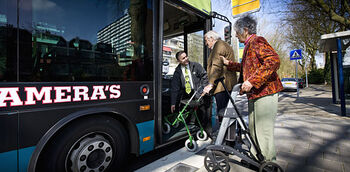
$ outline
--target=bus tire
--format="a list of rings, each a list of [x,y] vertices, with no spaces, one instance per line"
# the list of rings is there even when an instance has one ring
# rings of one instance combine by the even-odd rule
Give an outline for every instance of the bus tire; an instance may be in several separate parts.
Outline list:
[[[123,161],[128,156],[129,148],[129,139],[127,133],[120,122],[110,117],[104,116],[94,117],[92,116],[75,121],[64,128],[48,143],[39,159],[37,171],[49,171],[53,172],[70,171],[89,171],[95,169],[95,171],[114,171],[120,169]]]

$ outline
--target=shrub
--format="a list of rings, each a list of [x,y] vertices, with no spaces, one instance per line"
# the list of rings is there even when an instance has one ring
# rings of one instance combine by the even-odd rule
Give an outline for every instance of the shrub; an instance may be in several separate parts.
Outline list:
[[[311,84],[323,84],[325,82],[324,75],[324,69],[311,69],[313,70],[309,71],[308,76],[308,82]]]

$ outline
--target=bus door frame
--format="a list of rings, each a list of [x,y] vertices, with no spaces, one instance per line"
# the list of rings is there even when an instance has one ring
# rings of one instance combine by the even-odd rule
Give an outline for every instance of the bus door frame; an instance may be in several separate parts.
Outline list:
[[[153,28],[154,32],[153,34],[154,44],[153,48],[154,54],[155,59],[153,63],[154,67],[154,81],[155,109],[155,129],[154,133],[155,139],[155,148],[161,147],[172,143],[178,141],[181,137],[168,142],[164,142],[162,135],[162,60],[163,56],[162,52],[163,42],[163,34],[164,4],[165,1],[176,4],[182,6],[186,9],[189,9],[189,12],[201,17],[205,20],[204,26],[202,27],[198,25],[198,28],[194,29],[192,28],[190,33],[192,33],[196,30],[200,31],[203,30],[203,37],[205,33],[212,29],[212,18],[208,15],[201,12],[194,8],[189,6],[182,1],[166,0],[154,0],[153,9],[154,13],[153,17]],[[205,70],[207,65],[207,60],[209,53],[209,49],[205,46],[205,42],[203,38],[203,42],[204,47],[203,51],[203,66]],[[185,28],[183,33],[184,37],[184,51],[188,50],[187,38],[188,30]],[[184,139],[186,136],[184,134]]]

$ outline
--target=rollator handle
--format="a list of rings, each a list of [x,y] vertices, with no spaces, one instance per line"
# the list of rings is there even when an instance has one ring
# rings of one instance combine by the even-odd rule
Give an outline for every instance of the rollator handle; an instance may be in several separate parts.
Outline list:
[[[242,84],[243,83],[239,83],[235,85],[234,86],[232,90],[233,91],[235,91],[240,92]]]

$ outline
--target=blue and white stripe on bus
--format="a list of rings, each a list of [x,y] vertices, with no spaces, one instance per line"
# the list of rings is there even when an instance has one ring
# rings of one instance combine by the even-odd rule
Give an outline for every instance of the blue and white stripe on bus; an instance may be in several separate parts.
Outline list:
[[[136,124],[137,128],[138,128],[139,136],[140,148],[140,152],[138,153],[143,154],[153,150],[154,148],[154,120],[152,120],[150,121],[144,122]]]
[[[0,171],[3,172],[17,172],[17,150],[14,150],[12,151],[0,153]],[[31,146],[33,147],[29,147],[18,150],[19,160],[18,165],[19,163],[19,172],[26,172],[28,167],[31,156],[35,149],[35,146]]]

